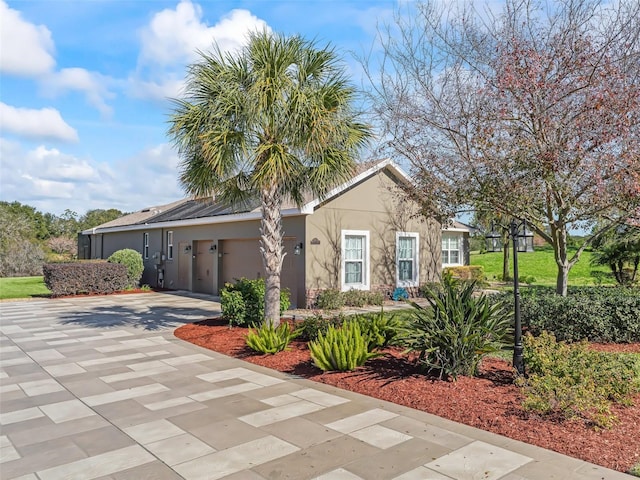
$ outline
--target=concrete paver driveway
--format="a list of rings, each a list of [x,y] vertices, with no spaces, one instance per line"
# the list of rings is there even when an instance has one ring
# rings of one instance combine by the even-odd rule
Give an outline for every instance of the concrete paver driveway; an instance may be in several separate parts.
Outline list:
[[[0,303],[0,449],[0,477],[5,480],[18,478],[48,480],[75,479],[301,479],[346,480],[369,479],[466,479],[540,480],[545,479],[622,479],[630,476],[417,411],[275,372],[176,340],[172,333],[178,325],[219,314],[219,305],[205,298],[171,293],[148,294]]]

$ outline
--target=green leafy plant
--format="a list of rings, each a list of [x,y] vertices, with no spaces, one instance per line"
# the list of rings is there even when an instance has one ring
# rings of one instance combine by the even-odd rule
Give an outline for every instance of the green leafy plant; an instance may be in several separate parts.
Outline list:
[[[309,341],[316,340],[320,333],[326,334],[326,333],[330,325],[335,328],[339,328],[342,324],[345,318],[342,314],[334,316],[324,317],[320,314],[316,314],[305,318],[301,321],[298,328],[300,331],[300,338]]]
[[[140,253],[132,249],[123,249],[115,252],[106,260],[110,263],[114,263],[126,265],[128,272],[128,284],[127,288],[136,288],[138,285],[144,271],[144,266],[142,256]]]
[[[346,306],[360,308],[364,306],[368,303],[368,292],[354,289],[350,289],[342,294],[344,299],[344,303]]]
[[[369,359],[379,355],[368,350],[368,338],[362,334],[358,322],[353,320],[346,320],[339,329],[329,325],[327,333],[320,333],[315,341],[309,342],[309,346],[311,357],[315,365],[324,371],[350,371],[362,365]]]
[[[327,289],[320,292],[317,297],[316,302],[318,308],[325,310],[335,310],[339,309],[344,306],[344,298],[342,294],[343,293],[336,289]]]
[[[554,289],[546,287],[531,287],[521,290],[521,309],[522,321],[532,334],[538,335],[545,331],[552,332],[558,340],[577,341],[584,339],[597,342],[640,342],[640,290],[636,288],[593,286],[591,287],[570,287],[567,297],[556,295]],[[506,293],[490,297],[495,301],[513,304],[513,293]]]
[[[275,327],[269,322],[265,322],[259,327],[249,330],[249,333],[245,336],[246,344],[253,350],[261,353],[272,354],[285,350],[289,345],[292,339],[296,337],[299,332],[293,328],[288,322],[282,322],[279,326]]]
[[[242,277],[233,284],[227,283],[221,293],[221,301],[222,313],[229,321],[230,325],[246,326],[262,322],[264,318],[265,306],[265,283],[263,279],[250,280]],[[280,293],[280,313],[288,309],[290,305],[289,294],[288,290],[283,289]]]
[[[241,292],[237,290],[233,290],[225,287],[221,292],[221,308],[223,317],[228,321],[230,326],[245,325],[246,309],[244,300]]]
[[[427,369],[437,371],[440,378],[449,377],[456,379],[458,375],[475,375],[482,355],[500,350],[504,343],[505,337],[511,329],[511,314],[503,303],[492,302],[483,294],[475,295],[474,291],[476,282],[461,282],[445,272],[441,285],[424,290],[430,308],[425,308],[413,303],[414,311],[405,330],[404,339],[408,346],[408,351],[418,352],[418,362]]]
[[[528,334],[524,337],[525,361],[530,375],[518,379],[518,384],[522,389],[524,396],[523,407],[536,413],[558,415],[566,419],[581,419],[590,423],[599,428],[607,428],[616,423],[616,417],[611,411],[611,403],[616,402],[624,404],[630,402],[631,395],[640,392],[640,356],[635,354],[616,354],[592,351],[587,342],[570,344],[563,342],[557,342],[555,336],[546,332],[536,337]]]
[[[371,291],[373,292],[368,292],[366,301],[368,305],[378,306],[382,306],[384,301],[384,295],[382,292],[376,291]]]
[[[378,313],[366,314],[362,314],[355,317],[360,327],[362,334],[368,338],[368,347],[370,351],[392,345],[398,342],[399,338],[399,334],[405,324],[400,318],[393,315],[386,315],[382,309]]]

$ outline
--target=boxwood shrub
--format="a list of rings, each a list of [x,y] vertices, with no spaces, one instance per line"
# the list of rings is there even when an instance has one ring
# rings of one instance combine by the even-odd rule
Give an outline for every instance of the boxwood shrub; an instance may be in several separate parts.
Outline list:
[[[138,287],[140,279],[141,279],[144,271],[144,265],[142,255],[137,251],[130,249],[122,249],[113,253],[107,260],[110,263],[124,264],[127,268],[128,276],[128,288],[134,288]]]
[[[126,265],[104,262],[75,262],[71,263],[59,263],[42,265],[45,285],[52,293],[52,297],[90,293],[101,294],[107,294],[125,290],[129,282],[127,269]]]
[[[585,339],[596,342],[640,342],[640,290],[636,288],[601,287],[569,287],[567,298],[557,295],[552,287],[534,287],[521,289],[521,315],[523,324],[533,335],[538,335],[545,331],[552,332],[559,341],[568,341],[573,342]],[[494,300],[503,300],[513,304],[513,293],[506,292],[493,296]]]

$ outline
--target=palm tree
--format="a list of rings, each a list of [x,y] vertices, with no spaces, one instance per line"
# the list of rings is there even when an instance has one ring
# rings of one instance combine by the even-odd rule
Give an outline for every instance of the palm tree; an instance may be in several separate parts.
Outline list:
[[[180,182],[187,193],[197,198],[210,197],[236,205],[259,199],[261,206],[261,252],[265,270],[265,320],[276,326],[279,322],[280,275],[284,256],[282,241],[281,208],[286,198],[301,206],[305,193],[323,197],[331,188],[352,177],[358,152],[371,136],[370,127],[359,121],[352,105],[357,92],[348,82],[335,51],[329,47],[319,48],[298,36],[288,37],[264,32],[250,34],[248,45],[236,54],[224,54],[216,47],[212,53],[200,53],[201,59],[189,67],[184,98],[175,100],[168,133],[176,145],[181,158]]]

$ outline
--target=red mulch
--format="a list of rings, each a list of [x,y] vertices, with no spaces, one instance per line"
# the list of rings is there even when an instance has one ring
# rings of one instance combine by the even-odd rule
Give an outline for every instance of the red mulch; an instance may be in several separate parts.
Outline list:
[[[420,410],[445,418],[558,452],[593,463],[624,472],[640,461],[640,395],[635,397],[635,405],[630,407],[614,406],[613,410],[619,419],[618,424],[609,430],[596,430],[583,422],[567,421],[543,417],[523,411],[520,405],[521,395],[518,388],[513,384],[514,372],[508,363],[494,358],[484,359],[479,377],[459,377],[457,381],[444,381],[425,376],[406,357],[391,349],[386,350],[383,357],[369,361],[365,366],[353,372],[341,373],[324,373],[313,365],[305,342],[293,341],[290,350],[273,355],[257,354],[246,347],[244,341],[247,329],[236,327],[231,329],[219,318],[182,326],[175,331],[176,337],[200,346],[256,364]],[[640,352],[640,344],[624,345],[600,345],[595,348],[610,351],[629,351]]]

